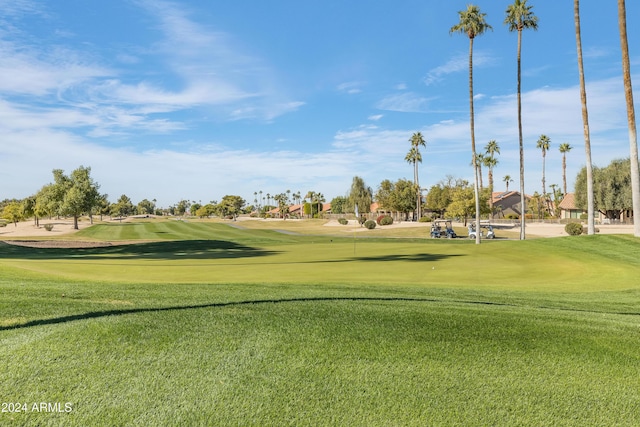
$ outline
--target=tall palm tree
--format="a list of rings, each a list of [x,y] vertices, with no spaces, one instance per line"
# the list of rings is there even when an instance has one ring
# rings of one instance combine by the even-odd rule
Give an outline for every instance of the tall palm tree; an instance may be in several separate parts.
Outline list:
[[[308,192],[305,197],[305,201],[308,197],[310,201],[310,218],[313,218],[313,204],[316,193],[313,191],[308,191]]]
[[[559,150],[563,157],[562,158],[563,183],[563,194],[566,195],[567,193],[566,170],[566,153],[568,153],[573,147],[568,143],[563,143],[559,146]]]
[[[588,213],[587,224],[587,233],[591,235],[595,234],[595,221],[594,217],[595,213],[594,192],[593,169],[591,156],[590,137],[588,118],[587,98],[586,93],[582,52],[579,4],[579,0],[574,0],[574,16],[579,74],[581,101],[582,108],[583,128],[585,143],[587,194],[587,209]]]
[[[494,183],[493,170],[499,162],[497,158],[485,155],[483,159],[483,164],[488,170],[488,178],[489,200],[489,206],[492,218],[493,216],[493,199]]]
[[[518,31],[517,56],[517,103],[518,119],[519,141],[520,167],[520,186],[522,213],[521,218],[520,237],[521,241],[525,239],[525,218],[524,214],[525,210],[524,173],[524,149],[521,110],[522,112],[521,101],[521,58],[522,30],[529,29],[537,30],[538,26],[538,18],[533,14],[532,10],[533,6],[527,5],[527,0],[515,0],[513,4],[509,5],[506,10],[506,17],[504,22],[509,28],[509,32]]]
[[[630,164],[632,195],[632,203],[634,215],[634,236],[640,237],[640,177],[638,159],[637,135],[631,78],[626,25],[626,9],[625,0],[618,0],[618,17],[622,56],[623,76],[627,109],[630,147]]]
[[[540,137],[537,142],[536,148],[541,149],[543,162],[542,165],[542,197],[546,197],[545,173],[545,169],[546,153],[549,150],[551,141],[549,137],[543,134]]]
[[[500,148],[498,143],[494,140],[490,140],[485,147],[485,153],[491,157],[495,157],[495,154],[500,154]]]
[[[509,183],[512,182],[513,182],[513,180],[510,175],[505,175],[503,178],[503,182],[505,182],[506,186],[506,192],[510,191],[509,190]]]
[[[466,10],[458,12],[460,21],[450,29],[450,33],[458,32],[467,35],[469,39],[469,88],[470,110],[470,130],[471,138],[472,158],[474,173],[474,188],[476,219],[476,230],[480,230],[480,219],[479,184],[478,168],[476,155],[475,142],[474,112],[473,91],[473,42],[476,36],[482,35],[483,33],[492,28],[485,20],[486,13],[481,13],[479,7],[475,5],[468,5]],[[480,232],[476,233],[476,244],[480,244]]]
[[[322,210],[322,204],[323,204],[325,200],[325,196],[321,193],[320,192],[316,192],[315,195],[315,199],[317,203],[318,207],[317,213],[319,218]]]
[[[493,191],[494,189],[493,170],[499,162],[495,156],[495,154],[500,154],[500,148],[496,140],[490,140],[485,147],[485,154],[483,162],[488,169],[489,193],[489,201],[490,213],[493,218]]]
[[[420,151],[420,147],[426,147],[426,142],[421,132],[415,132],[410,139],[411,147],[409,151],[405,157],[405,161],[413,164],[414,168],[414,185],[417,191],[416,206],[416,211],[417,219],[420,219],[421,215],[421,195],[418,174],[418,163],[422,163],[422,157]]]
[[[543,134],[537,142],[537,148],[541,149],[542,153],[542,194],[541,196],[547,206],[547,210],[550,210],[550,203],[547,195],[546,188],[546,177],[545,173],[546,155],[547,151],[549,150],[551,141],[550,141],[549,137]]]

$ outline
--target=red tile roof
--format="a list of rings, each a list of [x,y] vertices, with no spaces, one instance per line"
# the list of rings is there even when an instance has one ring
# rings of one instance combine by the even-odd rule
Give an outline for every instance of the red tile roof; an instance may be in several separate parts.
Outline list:
[[[560,210],[561,209],[568,210],[573,210],[577,209],[576,206],[575,201],[575,197],[574,193],[567,193],[559,205]]]

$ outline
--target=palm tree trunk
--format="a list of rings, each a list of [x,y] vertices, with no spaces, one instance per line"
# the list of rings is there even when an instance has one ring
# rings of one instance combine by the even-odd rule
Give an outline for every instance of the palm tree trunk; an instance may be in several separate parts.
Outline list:
[[[492,197],[493,189],[493,172],[491,166],[488,171],[488,175],[489,195],[489,200],[490,218],[493,219],[493,195]]]
[[[480,244],[480,213],[479,190],[479,182],[475,143],[474,120],[473,84],[473,37],[470,38],[469,55],[469,83],[470,105],[470,127],[471,135],[472,155],[474,174],[474,192],[476,216],[476,244]]]
[[[415,160],[414,163],[414,181],[417,192],[416,207],[416,220],[419,220],[421,216],[421,197],[419,181],[418,172],[418,164]]]
[[[543,156],[542,154],[543,159],[542,172],[542,181],[543,197],[547,198],[546,197],[546,187],[545,172],[546,154],[543,150]]]
[[[583,127],[585,142],[587,186],[588,234],[591,235],[595,234],[595,223],[594,218],[595,212],[593,175],[593,171],[591,155],[590,138],[588,119],[587,98],[586,93],[582,53],[579,4],[579,0],[574,0],[574,16],[576,31],[576,37],[581,99],[582,109]]]
[[[566,173],[566,154],[563,153],[562,165],[563,175],[563,195],[566,195],[567,193]]]
[[[522,118],[521,93],[521,51],[522,31],[519,27],[518,32],[517,61],[517,104],[518,120],[519,142],[520,172],[520,196],[521,200],[520,227],[520,240],[525,240],[526,236],[525,229],[526,224],[525,215],[526,210],[524,176],[524,152],[523,141]]]
[[[632,193],[632,201],[634,221],[634,236],[640,237],[640,219],[636,216],[640,215],[640,176],[638,160],[638,155],[637,136],[630,68],[627,33],[626,28],[626,9],[625,0],[618,0],[618,15],[621,44],[623,73],[629,132],[630,152],[630,166]]]

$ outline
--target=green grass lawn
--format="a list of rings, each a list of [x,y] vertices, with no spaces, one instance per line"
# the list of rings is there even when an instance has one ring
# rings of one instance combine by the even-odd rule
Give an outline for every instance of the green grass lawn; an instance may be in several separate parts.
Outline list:
[[[241,229],[214,222],[151,221],[89,227],[72,237],[78,240],[141,240],[136,244],[88,249],[34,249],[0,244],[0,395],[3,403],[27,403],[27,412],[0,412],[1,425],[260,425],[441,425],[632,426],[640,424],[640,245],[630,236],[585,236],[524,241],[492,241],[478,246],[466,240],[450,241],[322,235],[301,227],[296,235],[265,229]],[[70,413],[34,412],[34,402],[69,404]]]

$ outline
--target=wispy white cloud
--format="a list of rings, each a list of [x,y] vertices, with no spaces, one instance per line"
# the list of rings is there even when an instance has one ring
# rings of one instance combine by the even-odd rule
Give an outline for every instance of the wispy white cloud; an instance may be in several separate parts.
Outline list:
[[[372,115],[367,118],[372,121],[377,121],[384,117],[384,115],[380,114],[375,114],[377,115]]]
[[[362,92],[362,86],[365,84],[361,82],[357,82],[353,81],[355,82],[348,82],[342,83],[337,86],[337,90],[344,93],[351,94],[357,94]]]
[[[154,16],[163,36],[150,50],[147,46],[145,54],[153,56],[173,74],[173,84],[145,80],[144,76],[136,81],[129,76],[124,82],[122,66],[137,65],[146,59],[125,52],[113,57],[119,68],[106,65],[108,58],[96,58],[95,53],[49,45],[27,36],[23,37],[20,29],[0,31],[0,56],[4,58],[0,65],[0,94],[5,95],[3,109],[10,110],[16,120],[8,124],[11,130],[28,121],[33,126],[52,127],[88,128],[82,132],[97,138],[143,129],[155,133],[170,132],[187,128],[188,124],[157,115],[197,108],[206,109],[220,120],[256,119],[269,121],[300,108],[304,103],[287,97],[270,70],[257,59],[241,53],[228,34],[217,32],[190,19],[188,11],[173,3],[158,1],[142,1],[137,3]],[[22,12],[38,13],[37,3],[20,1],[7,3],[0,17],[13,14],[17,26]],[[20,103],[23,97],[29,97],[30,108]]]
[[[218,199],[231,190],[251,201],[254,191],[276,192],[316,189],[329,197],[344,195],[353,176],[360,175],[374,188],[384,179],[411,178],[412,169],[404,160],[412,132],[422,131],[427,143],[420,168],[420,179],[424,186],[433,185],[449,174],[471,180],[469,123],[466,114],[449,114],[440,121],[417,128],[386,128],[370,123],[337,131],[324,149],[310,154],[299,151],[238,150],[219,143],[146,150],[139,152],[126,148],[101,146],[50,124],[57,121],[80,124],[91,117],[50,117],[51,123],[35,127],[27,125],[34,118],[6,103],[0,105],[0,157],[3,161],[0,179],[12,183],[15,176],[24,177],[13,188],[12,197],[24,197],[37,191],[41,185],[50,181],[52,168],[74,169],[79,165],[91,166],[93,175],[113,200],[124,193],[136,201],[146,198],[157,198],[161,205],[167,206],[184,198],[196,200]],[[547,183],[561,182],[558,145],[569,141],[575,148],[569,156],[568,175],[573,178],[584,162],[582,149],[582,128],[578,87],[565,88],[541,88],[523,93],[523,110],[527,188],[538,189],[541,166],[540,152],[535,147],[536,140],[543,132],[552,139],[552,148],[547,157]],[[628,155],[628,142],[621,85],[618,78],[591,82],[588,87],[590,107],[593,151],[597,164]],[[496,139],[502,148],[495,176],[518,175],[518,140],[515,96],[486,97],[476,111],[476,143],[479,150],[491,139]],[[23,174],[26,163],[32,173]],[[224,181],[222,188],[210,184]],[[113,173],[113,164],[118,164],[118,173]],[[12,121],[23,125],[7,126]]]
[[[460,72],[468,70],[469,64],[469,59],[468,54],[464,54],[460,53],[452,57],[444,64],[429,70],[424,79],[424,83],[427,85],[432,85],[442,80],[446,75]],[[473,63],[474,67],[482,67],[493,64],[494,62],[493,58],[486,52],[480,50],[473,53]]]
[[[402,112],[424,112],[427,110],[429,99],[426,98],[411,92],[402,93],[390,95],[377,102],[375,106],[379,109],[384,110]]]

